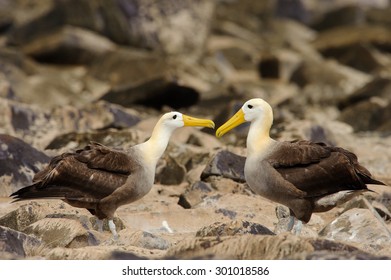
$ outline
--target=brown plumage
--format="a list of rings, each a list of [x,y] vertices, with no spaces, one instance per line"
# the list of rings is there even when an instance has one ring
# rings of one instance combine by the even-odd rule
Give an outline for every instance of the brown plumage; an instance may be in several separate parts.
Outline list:
[[[114,150],[98,143],[93,142],[82,149],[54,157],[48,166],[34,176],[33,184],[23,188],[11,194],[15,201],[45,198],[54,198],[61,199],[73,206],[87,209],[100,220],[109,219],[109,226],[115,239],[118,236],[113,221],[115,211],[120,206],[138,200],[149,192],[153,185],[155,173],[156,163],[166,149],[170,136],[175,129],[184,126],[201,126],[214,128],[214,123],[209,120],[192,118],[177,112],[171,112],[163,115],[156,125],[149,140],[143,143],[133,146],[127,151]]]
[[[251,189],[264,197],[287,206],[291,210],[291,215],[306,223],[310,220],[312,213],[327,211],[364,191],[368,191],[367,184],[385,184],[373,178],[369,171],[359,163],[355,154],[340,147],[332,147],[322,143],[314,143],[306,140],[287,142],[279,142],[270,138],[269,133],[273,119],[273,114],[270,105],[260,98],[247,101],[237,113],[217,130],[216,135],[220,137],[241,123],[247,121],[251,122],[247,140],[247,157],[244,171],[246,180]]]

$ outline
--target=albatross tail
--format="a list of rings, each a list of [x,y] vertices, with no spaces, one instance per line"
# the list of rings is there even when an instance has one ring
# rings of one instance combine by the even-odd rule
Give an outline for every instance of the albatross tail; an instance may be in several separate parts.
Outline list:
[[[51,189],[44,188],[40,188],[40,183],[38,183],[22,188],[15,192],[10,195],[11,198],[13,198],[13,202],[21,201],[26,200],[35,199],[54,198],[61,199],[65,198],[63,188],[59,187],[58,188],[54,187],[49,188]]]

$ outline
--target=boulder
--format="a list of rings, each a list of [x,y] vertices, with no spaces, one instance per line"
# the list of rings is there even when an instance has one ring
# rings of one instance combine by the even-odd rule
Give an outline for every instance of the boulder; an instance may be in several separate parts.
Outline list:
[[[177,185],[183,182],[185,178],[186,172],[186,168],[181,164],[174,158],[169,155],[168,156],[164,156],[164,158],[159,160],[159,162],[157,165],[155,178],[158,183],[165,185]]]
[[[91,232],[86,229],[79,221],[73,219],[59,218],[44,218],[26,227],[24,231],[29,234],[32,234],[40,238],[47,246],[52,248],[59,247],[63,247],[74,248],[83,247],[91,245],[97,245],[98,241],[97,237]]]
[[[21,232],[11,229],[7,227],[0,226],[0,251],[10,253],[18,257],[26,257],[26,251],[30,250],[34,247],[38,247],[41,245],[41,241],[33,236],[27,235]]]
[[[248,234],[257,235],[276,235],[266,227],[260,224],[243,220],[234,220],[227,223],[217,222],[208,226],[204,227],[200,229],[196,232],[196,237],[219,236],[231,236]]]
[[[8,196],[21,187],[31,184],[33,176],[37,172],[49,161],[49,157],[34,148],[20,139],[4,134],[0,134],[0,177],[1,183],[0,196]]]
[[[0,225],[10,228],[14,230],[24,232],[25,228],[31,224],[39,220],[44,218],[48,212],[47,206],[42,203],[39,203],[34,201],[20,206],[16,209],[1,217],[0,218]]]
[[[222,176],[234,180],[238,182],[245,182],[244,173],[244,169],[245,157],[240,156],[225,150],[222,150],[217,153],[209,162],[201,175],[201,179],[204,180],[211,176]]]
[[[384,227],[384,224],[377,220],[373,214],[367,209],[359,209],[355,208],[347,211],[342,214],[319,232],[319,236],[336,241],[346,241],[353,244],[358,247],[363,249],[366,251],[374,253],[385,247],[390,246],[391,242],[390,229]]]
[[[181,206],[186,209],[192,208],[203,201],[203,200],[208,194],[208,193],[212,192],[212,188],[211,188],[210,184],[200,181],[198,181],[191,185],[191,187],[184,192],[186,193],[181,194],[177,203]]]

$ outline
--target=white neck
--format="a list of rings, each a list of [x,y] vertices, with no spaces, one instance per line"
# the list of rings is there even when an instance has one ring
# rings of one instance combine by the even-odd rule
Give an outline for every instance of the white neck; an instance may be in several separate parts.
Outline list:
[[[248,156],[256,155],[260,155],[264,154],[267,150],[269,146],[274,140],[270,138],[270,130],[273,120],[273,114],[267,114],[262,118],[258,118],[252,121],[250,127],[249,132],[247,138],[247,152]]]
[[[172,134],[175,129],[174,127],[163,127],[161,121],[159,121],[153,130],[151,137],[147,141],[143,143],[138,145],[138,149],[143,155],[145,161],[155,167],[157,162],[163,154],[168,144],[170,138]]]

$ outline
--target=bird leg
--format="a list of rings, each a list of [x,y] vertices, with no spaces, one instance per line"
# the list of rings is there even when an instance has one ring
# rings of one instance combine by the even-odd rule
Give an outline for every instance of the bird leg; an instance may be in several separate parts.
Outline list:
[[[103,232],[103,220],[99,219],[97,219],[96,224],[99,232]]]
[[[293,234],[297,236],[299,236],[301,232],[302,228],[302,224],[303,225],[301,220],[299,220],[295,219],[297,220],[293,228]]]
[[[288,232],[292,231],[293,228],[295,223],[295,218],[292,214],[289,218],[289,221],[287,225],[287,231],[290,231]]]
[[[287,230],[288,232],[292,232],[294,235],[299,236],[301,232],[302,228],[302,221],[294,217],[296,216],[291,215],[289,218],[289,223],[287,225]]]
[[[117,231],[116,232],[116,227],[112,219],[110,219],[109,221],[108,219],[108,224],[109,228],[113,235],[113,239],[116,240],[118,240],[118,236],[119,238]]]

